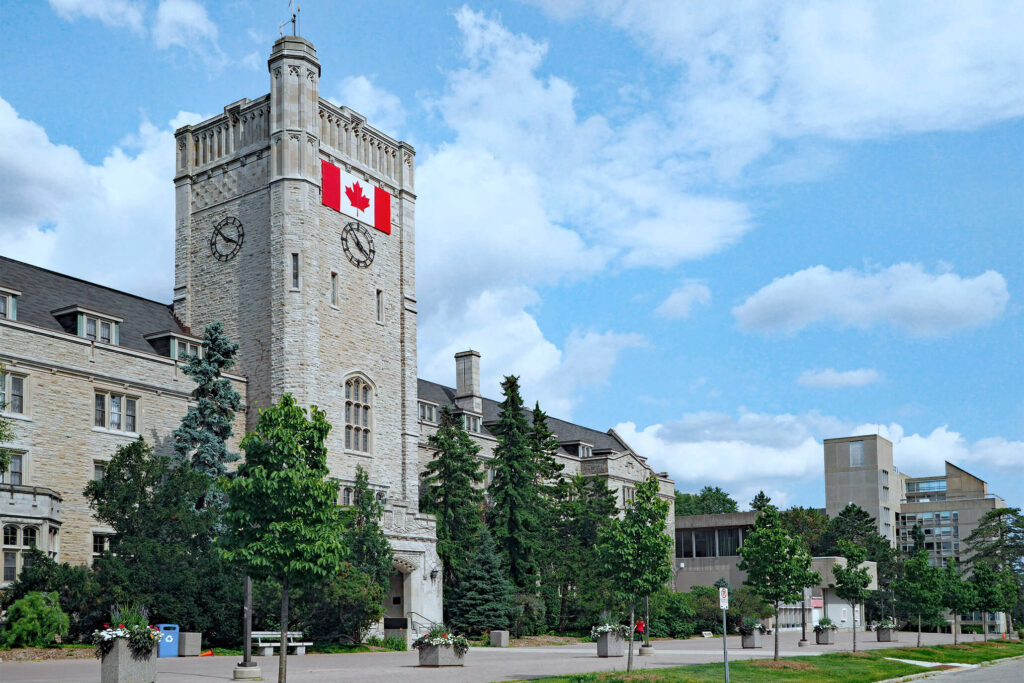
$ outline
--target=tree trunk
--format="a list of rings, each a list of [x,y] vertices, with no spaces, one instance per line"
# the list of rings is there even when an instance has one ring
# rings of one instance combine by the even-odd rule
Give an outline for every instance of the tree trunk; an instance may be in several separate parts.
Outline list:
[[[852,627],[853,639],[853,652],[857,652],[857,642],[856,638],[857,634],[856,611],[855,603],[851,602]]]
[[[958,643],[958,633],[957,635],[958,628],[959,612],[954,612],[953,628],[954,642],[955,647]]]
[[[779,633],[778,622],[779,602],[775,602],[774,637],[774,661],[779,661]],[[723,633],[723,638],[727,635]]]
[[[921,625],[922,621],[920,612],[918,615],[918,619],[917,642],[917,647],[920,648],[921,646]]]
[[[635,622],[634,624],[635,616],[634,604],[632,600],[631,602],[630,633],[628,651],[627,672],[632,672],[633,652],[633,645]]]
[[[280,627],[281,631],[280,636],[278,683],[286,683],[287,677],[286,669],[287,663],[287,638],[289,606],[289,586],[287,577],[285,577],[282,582],[281,612],[280,617]]]
[[[987,614],[987,611],[982,611],[981,613],[983,624],[983,640],[987,641],[989,634]]]
[[[568,584],[564,584],[562,588],[559,617],[559,633],[565,633],[566,629],[565,625],[566,619],[566,614],[568,595]]]

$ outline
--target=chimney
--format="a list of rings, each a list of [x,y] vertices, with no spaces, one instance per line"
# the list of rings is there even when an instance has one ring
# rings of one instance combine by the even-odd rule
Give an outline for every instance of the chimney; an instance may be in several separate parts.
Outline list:
[[[455,353],[456,369],[456,387],[455,404],[459,409],[482,414],[482,398],[480,388],[480,371],[479,367],[480,353],[472,350]]]

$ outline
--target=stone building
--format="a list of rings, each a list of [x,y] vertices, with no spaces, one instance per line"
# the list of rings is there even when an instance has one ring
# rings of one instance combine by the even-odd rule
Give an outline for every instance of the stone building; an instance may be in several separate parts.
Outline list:
[[[244,399],[231,449],[256,421],[259,411],[290,391],[302,406],[319,405],[333,425],[328,441],[328,466],[340,485],[339,505],[349,504],[357,467],[363,467],[385,511],[382,525],[396,556],[386,616],[414,629],[441,618],[442,594],[434,517],[419,512],[419,474],[432,455],[424,445],[441,403],[456,403],[488,459],[495,441],[486,427],[496,414],[496,403],[480,395],[478,353],[458,354],[459,377],[456,390],[417,379],[414,149],[370,126],[360,114],[319,98],[320,65],[312,43],[290,35],[277,40],[268,61],[270,92],[260,98],[233,101],[216,117],[176,130],[174,291],[171,304],[155,302],[0,256],[0,401],[15,424],[15,463],[0,483],[3,571],[0,588],[18,575],[27,548],[34,544],[59,560],[85,565],[107,546],[110,530],[96,524],[81,493],[88,479],[99,476],[116,447],[142,435],[161,453],[171,453],[170,435],[186,411],[193,382],[181,372],[181,357],[198,351],[204,326],[219,320],[240,349],[232,380]],[[600,432],[552,418],[566,472],[606,477],[624,505],[637,481],[653,474],[650,466],[612,431]],[[672,501],[673,483],[661,473],[662,495]]]

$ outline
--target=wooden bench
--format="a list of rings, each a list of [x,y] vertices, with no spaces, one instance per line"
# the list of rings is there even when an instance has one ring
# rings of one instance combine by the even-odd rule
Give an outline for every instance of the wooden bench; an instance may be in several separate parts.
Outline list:
[[[252,643],[256,647],[258,656],[273,656],[275,648],[279,648],[281,644],[281,636],[280,632],[263,632],[255,631],[251,633]],[[312,642],[302,642],[303,632],[287,632],[287,639],[286,648],[294,648],[296,655],[304,655],[306,647],[312,645]]]

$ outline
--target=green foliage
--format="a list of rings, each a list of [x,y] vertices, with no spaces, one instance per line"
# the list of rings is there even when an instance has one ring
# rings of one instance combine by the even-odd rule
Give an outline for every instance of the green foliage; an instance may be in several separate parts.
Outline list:
[[[897,600],[897,607],[903,614],[916,618],[918,626],[918,645],[920,646],[921,623],[926,620],[930,620],[940,615],[942,606],[942,577],[938,568],[929,565],[929,552],[921,549],[903,562],[903,573],[894,583],[894,589]]]
[[[454,592],[448,596],[447,605],[451,626],[465,633],[480,634],[492,629],[507,630],[516,611],[513,589],[505,574],[490,533],[484,528],[476,541],[476,551],[467,563],[460,568]]]
[[[30,592],[24,597],[14,602],[8,610],[7,620],[0,635],[0,648],[8,649],[26,647],[45,647],[55,641],[55,636],[67,636],[69,629],[69,617],[61,610],[57,593]]]
[[[392,549],[379,524],[383,514],[383,506],[369,486],[368,474],[364,468],[356,466],[356,479],[353,494],[353,505],[343,509],[341,513],[341,523],[345,530],[345,544],[348,558],[357,569],[367,575],[385,591],[389,588],[394,559]]]
[[[480,447],[465,430],[462,419],[456,415],[449,404],[440,408],[437,431],[428,437],[428,445],[434,452],[434,457],[424,470],[421,489],[420,506],[422,510],[435,515],[437,519],[437,550],[444,568],[443,580],[446,593],[454,588],[457,570],[468,562],[483,524],[482,517],[484,495],[479,485],[484,482],[485,476],[478,458]]]
[[[972,612],[977,601],[977,596],[972,584],[964,579],[952,558],[949,558],[940,575],[940,604],[942,608],[949,610],[954,617],[954,642],[956,642],[956,632],[955,623],[961,614]]]
[[[715,587],[693,585],[688,595],[691,608],[694,612],[693,632],[709,631],[716,634],[722,634],[722,626],[721,611],[719,607],[719,600],[718,591]],[[730,603],[732,597],[730,594]]]
[[[526,635],[536,635],[545,631],[546,604],[539,598],[531,593],[520,593],[515,595],[514,602],[514,616],[512,622],[512,632],[515,638],[520,638]]]
[[[31,548],[26,556],[25,566],[15,582],[6,588],[0,596],[0,608],[9,608],[16,600],[26,597],[30,592],[57,593],[62,611],[69,616],[69,639],[81,641],[102,624],[103,615],[98,605],[99,586],[95,574],[89,568],[56,562],[39,549]]]
[[[690,596],[686,593],[676,592],[666,588],[661,588],[650,596],[649,604],[650,618],[649,628],[651,637],[689,638],[694,632],[695,618],[695,611],[691,604]]]
[[[227,474],[227,464],[238,460],[238,454],[229,452],[226,443],[233,433],[233,419],[241,404],[241,398],[228,379],[222,377],[222,373],[232,368],[239,347],[225,336],[222,324],[218,321],[211,324],[204,331],[202,354],[188,357],[183,372],[194,380],[197,386],[191,394],[195,404],[190,406],[179,427],[173,432],[175,453],[183,462],[190,461],[192,468],[207,475],[211,484],[218,478]],[[218,505],[224,505],[217,491],[210,491]]]
[[[803,588],[815,586],[822,580],[819,573],[811,571],[811,557],[801,540],[792,538],[781,525],[778,509],[767,503],[757,517],[753,529],[746,537],[740,551],[742,558],[737,568],[747,571],[748,577],[744,583],[777,609],[781,603],[801,600]],[[776,629],[774,658],[778,660],[778,629]]]
[[[858,545],[866,550],[866,560],[875,562],[879,589],[868,597],[865,606],[865,619],[878,620],[892,615],[893,603],[893,582],[899,573],[900,565],[899,558],[896,551],[885,537],[879,534],[876,520],[867,512],[851,502],[835,517],[829,520],[825,533],[820,537],[816,554],[830,556],[843,555],[838,542],[844,540]]]
[[[605,567],[613,581],[613,589],[630,601],[650,595],[672,579],[671,554],[673,546],[671,537],[666,533],[666,518],[670,503],[659,498],[659,483],[657,477],[652,476],[637,484],[634,499],[627,509],[623,519],[616,519],[600,529],[599,534]]]
[[[389,636],[383,640],[382,645],[385,649],[393,651],[407,651],[408,649],[407,644],[405,639],[393,636]]]
[[[526,418],[517,376],[506,376],[501,384],[503,396],[497,423],[490,427],[498,441],[493,458],[494,477],[488,489],[491,505],[488,516],[488,524],[513,583],[520,592],[535,592],[538,573],[538,561],[542,548],[541,532],[546,502],[538,482],[544,470],[531,446],[534,440],[533,431]]]
[[[330,577],[293,591],[290,610],[295,627],[315,642],[361,642],[367,632],[384,614],[383,604],[388,591],[368,575],[347,562],[343,562]],[[266,607],[272,602],[280,603],[280,590],[278,586],[264,584],[262,589],[265,595],[260,616],[269,622],[269,628],[279,627],[279,617]]]
[[[780,512],[780,523],[792,537],[801,539],[812,556],[822,555],[821,541],[828,527],[829,520],[828,515],[816,508],[808,508],[796,506]]]
[[[282,586],[280,629],[287,631],[289,590],[291,586],[301,587],[332,576],[343,558],[342,525],[337,505],[338,483],[329,479],[325,440],[330,428],[323,412],[313,405],[308,416],[290,394],[285,394],[276,406],[261,411],[255,430],[246,435],[240,445],[247,455],[234,478],[219,480],[230,501],[224,512],[225,538],[220,550],[223,557],[254,578],[273,579]],[[279,648],[279,680],[286,679],[286,648]]]
[[[550,624],[560,633],[584,631],[597,620],[602,609],[607,607],[606,599],[612,585],[602,569],[598,543],[600,529],[610,524],[617,514],[615,496],[603,478],[576,475],[567,480],[562,480],[552,493],[553,499],[548,527],[551,531],[542,566],[541,584]]]
[[[975,591],[977,600],[976,605],[977,609],[984,612],[990,612],[1009,611],[1017,600],[1018,588],[1015,575],[1008,569],[1000,570],[988,562],[976,562],[973,567],[970,582]],[[987,629],[987,619],[985,623]]]
[[[89,482],[84,492],[97,519],[115,529],[116,554],[106,553],[95,562],[93,569],[101,606],[136,601],[150,613],[156,622],[180,624],[183,630],[201,631],[209,644],[228,644],[238,641],[237,607],[241,591],[241,577],[215,553],[211,540],[220,521],[220,510],[214,506],[201,506],[209,491],[209,479],[206,474],[193,470],[188,462],[155,454],[151,446],[141,438],[119,448],[107,466],[102,480]]]
[[[1004,507],[989,511],[980,519],[978,525],[964,541],[970,552],[969,564],[987,563],[997,569],[1010,569],[1019,575],[1024,576],[1024,515],[1019,508]]]
[[[528,445],[535,458],[536,476],[536,483],[543,488],[560,476],[563,467],[552,455],[559,450],[560,445],[556,437],[547,424],[547,415],[536,402],[531,415],[531,428],[528,439]]]
[[[870,594],[868,588],[871,578],[868,568],[863,565],[866,559],[866,552],[864,548],[854,543],[841,538],[838,542],[840,555],[846,559],[845,567],[838,564],[833,565],[832,571],[836,580],[834,584],[830,584],[839,598],[847,601],[851,607],[851,614],[856,614],[857,605],[865,601]],[[857,628],[855,623],[853,631],[853,651],[856,651],[856,636]]]
[[[695,494],[675,491],[675,516],[688,516],[706,514],[732,513],[738,511],[738,503],[719,487],[705,486],[699,493]]]
[[[761,489],[750,502],[751,509],[758,512],[762,512],[771,505],[771,498]]]

